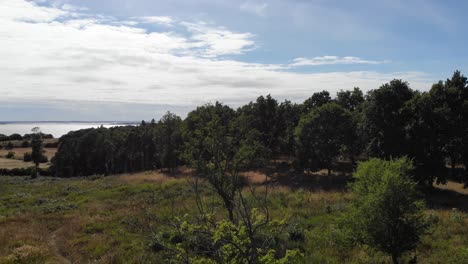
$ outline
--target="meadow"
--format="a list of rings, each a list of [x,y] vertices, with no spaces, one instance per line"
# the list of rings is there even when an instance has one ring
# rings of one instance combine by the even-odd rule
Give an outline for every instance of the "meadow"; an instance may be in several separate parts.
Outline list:
[[[41,177],[33,180],[25,177],[0,177],[0,263],[171,263],[169,254],[154,249],[153,235],[168,228],[168,218],[195,212],[194,196],[192,186],[193,175],[191,169],[181,168],[172,175],[161,171],[153,171],[104,177],[98,176],[65,179]],[[269,176],[269,205],[273,219],[283,219],[292,224],[287,227],[286,246],[298,248],[305,254],[304,263],[392,263],[389,257],[365,247],[352,246],[345,242],[339,229],[339,224],[353,195],[345,187],[350,175],[337,175],[327,176],[325,172],[293,176],[295,185],[284,184],[292,180],[283,179],[292,175],[259,171],[253,171],[246,174],[250,186],[255,186],[262,191],[266,172]],[[468,192],[459,184],[451,182],[447,185],[436,186],[426,212],[433,224],[416,251],[404,256],[404,264],[416,255],[418,263],[468,263]],[[215,195],[207,189],[203,194],[204,199],[212,199],[217,205]]]

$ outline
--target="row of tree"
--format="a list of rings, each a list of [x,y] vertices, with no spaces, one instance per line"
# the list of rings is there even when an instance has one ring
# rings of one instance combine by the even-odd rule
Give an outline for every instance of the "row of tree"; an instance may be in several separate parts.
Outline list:
[[[0,142],[10,141],[19,140],[31,140],[34,135],[32,134],[27,134],[23,135],[23,136],[17,133],[15,133],[8,136],[9,135],[0,134]],[[44,139],[52,139],[54,138],[52,134],[47,134],[41,133],[41,137]]]
[[[159,122],[144,123],[135,127],[125,127],[89,129],[69,133],[60,139],[60,146],[53,163],[57,176],[71,176],[118,173],[160,168],[173,169],[184,162],[189,163],[199,159],[214,157],[206,152],[222,152],[215,155],[231,155],[244,146],[256,146],[255,151],[266,157],[284,155],[295,157],[295,167],[307,170],[331,169],[337,158],[345,158],[354,162],[357,158],[376,157],[386,159],[406,156],[414,160],[416,180],[421,183],[430,184],[435,180],[443,183],[446,179],[446,165],[450,164],[454,169],[458,164],[468,165],[468,79],[457,71],[451,78],[437,83],[427,92],[414,91],[403,80],[394,80],[365,94],[358,88],[348,91],[340,91],[334,99],[327,91],[315,93],[301,105],[289,101],[279,102],[270,96],[260,96],[257,100],[235,110],[220,103],[204,105],[189,113],[185,120],[168,112]]]

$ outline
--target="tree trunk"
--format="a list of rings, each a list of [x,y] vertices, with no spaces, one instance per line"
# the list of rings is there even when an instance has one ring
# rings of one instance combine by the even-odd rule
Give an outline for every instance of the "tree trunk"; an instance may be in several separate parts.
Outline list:
[[[327,171],[328,176],[331,176],[331,167],[329,167],[328,166]]]
[[[396,254],[392,254],[392,260],[393,264],[399,264],[398,260],[398,256]]]

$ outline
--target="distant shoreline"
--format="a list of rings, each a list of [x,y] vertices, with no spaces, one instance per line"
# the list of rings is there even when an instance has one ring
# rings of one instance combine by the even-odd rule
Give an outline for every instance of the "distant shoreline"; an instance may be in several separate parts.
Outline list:
[[[141,121],[140,122],[136,121],[0,121],[0,125],[3,124],[72,124],[70,123],[79,124],[99,124],[103,123],[108,124],[139,124]]]

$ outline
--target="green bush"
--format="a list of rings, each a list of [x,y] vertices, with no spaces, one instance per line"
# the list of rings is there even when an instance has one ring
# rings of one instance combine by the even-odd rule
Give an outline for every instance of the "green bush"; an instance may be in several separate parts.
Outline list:
[[[7,155],[5,157],[8,159],[13,159],[15,157],[15,153],[11,151],[9,151]]]
[[[408,174],[413,168],[412,162],[407,157],[396,160],[385,161],[387,160],[373,159],[360,163],[354,176],[356,180],[351,186],[356,198],[352,205],[352,209],[348,216],[349,224],[357,241],[392,256],[393,263],[398,263],[398,259],[406,252],[415,249],[420,240],[420,236],[425,233],[428,225],[423,213],[424,205],[418,192],[416,183],[412,181]]]
[[[23,161],[26,162],[31,162],[32,160],[32,156],[30,152],[25,152],[27,153],[24,153]]]
[[[26,140],[22,142],[21,146],[22,148],[26,148],[30,147],[30,145],[29,141]]]

